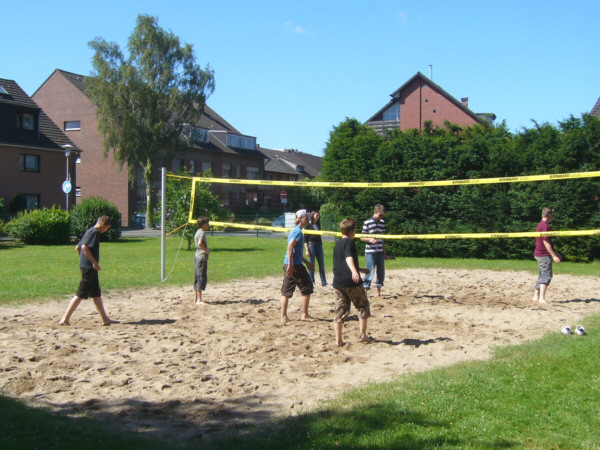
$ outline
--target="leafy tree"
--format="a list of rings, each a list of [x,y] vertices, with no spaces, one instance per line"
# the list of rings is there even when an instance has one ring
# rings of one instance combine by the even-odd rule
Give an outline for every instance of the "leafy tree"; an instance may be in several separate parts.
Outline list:
[[[166,231],[170,232],[177,229],[189,221],[189,213],[191,204],[192,184],[192,180],[188,178],[167,177],[166,214]],[[193,217],[197,218],[201,216],[205,216],[212,220],[223,220],[227,218],[229,213],[218,199],[218,197],[210,191],[208,183],[196,183],[196,189],[194,195],[194,206]],[[183,235],[187,242],[188,246],[188,251],[192,247],[194,235],[197,230],[195,225],[189,225],[175,232],[178,235]],[[184,177],[190,177],[193,175],[185,168],[179,171],[177,175]],[[208,170],[204,173],[204,177],[213,177],[212,172]]]
[[[379,147],[383,143],[384,139],[376,133],[374,129],[362,124],[356,119],[348,118],[331,131],[329,140],[326,146],[325,153],[322,161],[321,174],[326,181],[355,181],[366,182],[372,180],[372,171],[376,168],[375,157]],[[328,193],[328,201],[334,203],[352,203],[354,197],[360,191],[352,189],[339,189],[333,188]]]
[[[88,44],[95,52],[93,59],[94,74],[86,79],[86,91],[97,107],[98,127],[104,138],[105,156],[111,152],[122,168],[126,163],[130,182],[135,180],[137,167],[143,167],[147,201],[147,213],[146,222],[148,226],[154,204],[154,185],[153,178],[155,161],[166,162],[188,145],[183,135],[184,125],[195,122],[200,119],[206,99],[214,90],[214,74],[208,65],[203,69],[195,63],[195,57],[192,45],[188,44],[181,46],[179,38],[169,31],[160,28],[155,17],[139,14],[136,26],[128,41],[129,57],[125,57],[117,44],[98,37]]]

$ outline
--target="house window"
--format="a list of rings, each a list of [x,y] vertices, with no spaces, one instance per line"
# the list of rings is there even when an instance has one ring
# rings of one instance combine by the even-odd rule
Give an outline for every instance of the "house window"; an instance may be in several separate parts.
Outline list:
[[[35,130],[35,115],[31,113],[17,112],[17,128],[31,131]]]
[[[256,138],[247,136],[235,135],[231,134],[227,134],[226,140],[227,146],[234,148],[239,148],[252,150],[256,149]]]
[[[225,192],[223,196],[223,204],[226,205],[230,205],[231,203],[231,192]]]
[[[38,194],[25,194],[26,210],[30,210],[39,209],[40,199],[40,195]]]
[[[182,159],[173,159],[171,165],[173,175],[174,174],[176,174],[180,172],[184,167],[185,161]]]
[[[242,176],[242,166],[238,165],[237,168],[236,174],[237,178],[241,178]]]
[[[225,178],[230,178],[231,176],[231,165],[229,164],[222,164],[222,177]]]
[[[64,130],[67,131],[77,131],[81,129],[81,126],[80,121],[65,121],[64,124]]]
[[[256,167],[247,167],[246,172],[247,170],[247,178],[250,179],[258,179],[259,177],[259,169]]]
[[[209,143],[209,130],[193,126],[190,128],[189,137],[192,142],[198,144]]]
[[[20,171],[29,172],[40,172],[40,155],[34,155],[20,154]]]
[[[396,121],[400,119],[400,104],[396,104],[391,106],[391,107],[384,111],[383,116],[383,120],[386,121]]]
[[[194,160],[190,160],[190,172],[191,174],[195,174],[196,172],[196,161]]]
[[[210,162],[202,162],[202,174],[204,174],[207,170],[211,170],[212,172],[212,163]]]

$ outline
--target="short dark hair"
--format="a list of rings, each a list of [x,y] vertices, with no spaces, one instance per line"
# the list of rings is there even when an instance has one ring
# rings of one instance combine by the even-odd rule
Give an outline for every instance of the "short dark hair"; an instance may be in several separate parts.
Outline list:
[[[100,224],[105,225],[112,226],[112,221],[110,217],[106,215],[105,215],[98,217],[97,223]]]
[[[198,227],[202,227],[205,224],[209,223],[209,218],[204,216],[202,216],[197,219],[197,223]]]
[[[351,218],[345,218],[340,224],[340,230],[343,235],[348,235],[348,234],[356,229],[356,225],[357,223],[355,219]]]

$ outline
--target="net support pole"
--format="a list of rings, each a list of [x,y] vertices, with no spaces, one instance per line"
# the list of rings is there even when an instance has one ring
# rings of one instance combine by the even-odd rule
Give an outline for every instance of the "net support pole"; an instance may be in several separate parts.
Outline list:
[[[166,267],[165,261],[166,253],[166,168],[162,166],[161,171],[161,282],[166,282],[166,277],[165,275],[166,271],[165,267]]]

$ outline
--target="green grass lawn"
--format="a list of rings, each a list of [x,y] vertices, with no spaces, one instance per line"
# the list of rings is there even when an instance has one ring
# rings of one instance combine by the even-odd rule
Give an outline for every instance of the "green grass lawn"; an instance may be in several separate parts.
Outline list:
[[[19,303],[46,298],[54,298],[73,295],[79,283],[78,257],[74,245],[58,246],[20,246],[10,242],[0,242],[0,304]],[[283,238],[207,236],[211,254],[209,265],[209,283],[246,278],[259,278],[270,275],[281,275],[286,242]],[[160,238],[130,238],[111,243],[101,243],[101,285],[104,291],[160,285]],[[537,273],[537,261],[501,260],[410,258],[399,257],[386,263],[387,270],[407,268],[447,268],[454,269],[525,270]],[[185,241],[180,251],[181,238],[171,237],[166,239],[166,272],[168,276],[167,285],[192,286],[194,274],[194,251],[188,250]],[[567,274],[596,276],[600,271],[600,263],[562,263],[554,266],[556,274]],[[325,262],[331,272],[333,242],[324,242]],[[359,262],[364,265],[364,255],[359,255]]]
[[[78,267],[78,256],[74,245],[56,246],[16,246],[11,243],[0,243],[0,304],[25,302],[29,300],[74,295],[81,277]],[[281,274],[286,241],[282,239],[208,236],[211,258],[209,262],[209,282],[215,282],[254,277],[259,278],[269,275]],[[160,238],[132,238],[101,244],[100,273],[101,284],[103,291],[161,285],[160,268]],[[187,250],[187,244],[179,238],[174,237],[166,239],[166,273],[168,277],[166,284],[192,286],[194,275],[194,250]]]

